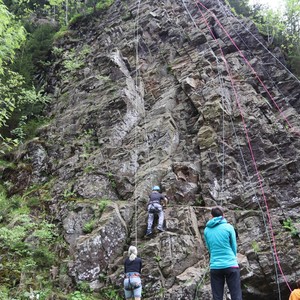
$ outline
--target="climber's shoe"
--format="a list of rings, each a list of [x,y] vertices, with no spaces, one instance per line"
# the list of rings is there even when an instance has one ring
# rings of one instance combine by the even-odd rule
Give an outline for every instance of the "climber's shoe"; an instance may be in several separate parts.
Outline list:
[[[152,230],[147,230],[146,235],[147,236],[148,236],[152,234]]]

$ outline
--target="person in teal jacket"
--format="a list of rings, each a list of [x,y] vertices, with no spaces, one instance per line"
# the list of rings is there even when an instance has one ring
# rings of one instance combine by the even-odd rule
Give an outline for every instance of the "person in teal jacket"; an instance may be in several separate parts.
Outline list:
[[[242,300],[242,294],[240,280],[240,272],[236,256],[237,254],[237,246],[236,235],[234,227],[225,220],[224,216],[223,209],[218,206],[211,209],[212,218],[206,223],[206,227],[204,231],[204,237],[210,256],[210,269],[211,287],[214,300],[223,300],[225,280],[229,289],[231,297],[231,300]]]

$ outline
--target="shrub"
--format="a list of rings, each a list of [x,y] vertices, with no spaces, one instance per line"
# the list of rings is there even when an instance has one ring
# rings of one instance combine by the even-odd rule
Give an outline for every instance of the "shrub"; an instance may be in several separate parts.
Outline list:
[[[50,267],[53,265],[55,258],[54,253],[50,252],[48,248],[44,247],[40,248],[39,248],[33,251],[32,256],[32,257],[36,264],[38,268]]]

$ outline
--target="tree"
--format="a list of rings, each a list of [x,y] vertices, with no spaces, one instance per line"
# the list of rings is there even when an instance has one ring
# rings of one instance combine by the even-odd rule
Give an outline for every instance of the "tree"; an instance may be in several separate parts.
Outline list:
[[[285,2],[284,10],[278,13],[267,6],[259,5],[254,5],[251,9],[251,17],[257,26],[260,32],[267,37],[268,45],[280,46],[285,53],[291,70],[297,75],[300,76],[300,0],[284,0]],[[236,0],[228,0],[229,2]]]
[[[26,33],[24,27],[14,20],[13,15],[8,11],[6,7],[1,0],[0,1],[0,42],[0,83],[1,89],[5,89],[4,79],[6,74],[7,68],[7,64],[12,62],[14,58],[16,50],[20,48],[21,44],[25,41],[26,37]],[[15,107],[15,100],[6,93],[5,97],[1,98],[0,115],[0,128],[4,125]]]
[[[226,0],[227,4],[229,4],[229,6],[233,8],[236,13],[236,14],[246,16],[244,17],[249,17],[251,14],[251,10],[248,3],[250,1],[246,0]]]
[[[47,98],[40,94],[42,93],[36,91],[34,87],[29,88],[25,86],[25,80],[23,76],[12,70],[12,65],[14,61],[16,52],[24,43],[26,39],[26,32],[24,28],[15,18],[13,14],[11,14],[1,0],[0,1],[0,81],[0,97],[1,101],[0,106],[0,132],[3,133],[3,129],[17,107],[19,109],[23,106],[29,105],[34,105],[38,103],[45,102]],[[0,135],[0,153],[2,153],[6,150],[18,144],[20,135],[16,139],[6,136]],[[24,121],[23,115],[19,118]]]
[[[300,0],[285,0],[285,6],[284,21],[286,25],[286,39],[287,41],[285,46],[288,53],[289,59],[290,64],[292,69],[296,74],[300,75]]]

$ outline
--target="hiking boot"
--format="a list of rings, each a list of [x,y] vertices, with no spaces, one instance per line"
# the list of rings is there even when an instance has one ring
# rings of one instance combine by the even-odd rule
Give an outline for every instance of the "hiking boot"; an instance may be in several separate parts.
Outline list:
[[[157,227],[157,228],[160,232],[164,232],[165,230],[161,227]]]
[[[147,236],[152,234],[152,230],[147,230],[146,234]]]

